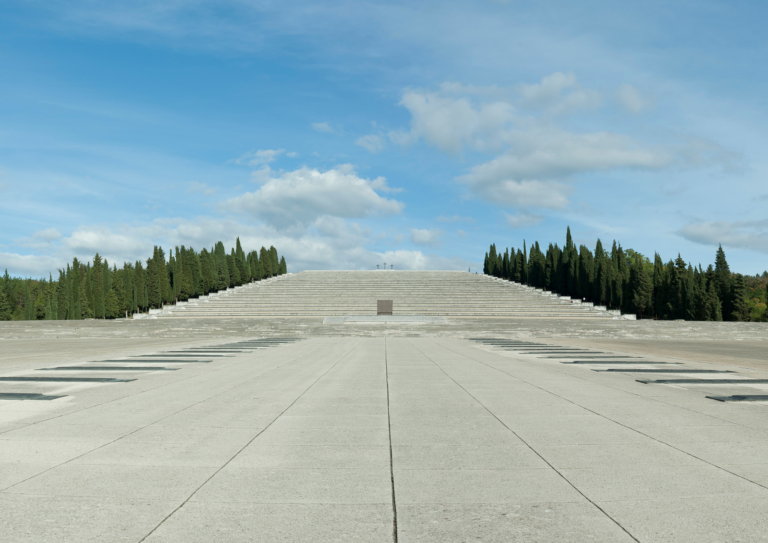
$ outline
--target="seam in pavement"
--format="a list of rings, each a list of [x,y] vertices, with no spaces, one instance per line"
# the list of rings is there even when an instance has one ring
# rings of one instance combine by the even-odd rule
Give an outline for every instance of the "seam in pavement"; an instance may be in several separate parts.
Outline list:
[[[443,347],[454,353],[467,358],[510,377],[548,394],[552,395],[613,423],[639,434],[649,439],[686,455],[710,466],[748,482],[765,489],[768,490],[768,486],[731,471],[719,465],[702,458],[655,437],[638,430],[567,398],[509,373],[484,362],[457,352],[457,351]],[[619,390],[628,394],[656,401],[661,404],[676,407],[681,407],[652,398],[642,396],[606,385],[599,384],[571,374],[562,373],[566,375],[615,390]],[[710,417],[727,422],[741,427],[760,431],[764,431],[735,423],[712,416]],[[694,413],[701,414],[695,411],[683,407],[682,408]]]
[[[282,411],[266,426],[260,430],[242,447],[192,492],[183,502],[164,518],[148,533],[137,542],[142,543],[149,537],[159,528],[172,516],[191,500],[194,495],[227,466],[245,449],[262,434],[300,399],[318,382],[359,346],[362,340],[359,340],[349,351],[332,365],[324,372],[303,391]]]
[[[493,417],[524,444],[577,492],[585,499],[623,531],[635,542],[640,543],[638,539],[619,522],[585,494],[561,472],[556,468],[541,454],[532,446],[505,423],[481,401],[460,384],[429,356],[416,346],[409,340],[410,345],[417,350],[425,357],[429,360],[453,382],[487,411]]]
[[[621,388],[589,379],[577,374],[566,371],[559,367],[548,368],[562,375],[584,381],[593,385],[602,387],[634,396],[643,399],[656,402],[664,405],[673,407],[715,420],[748,429],[766,433],[768,439],[768,431],[762,428],[758,428],[738,422],[736,422],[708,413],[704,413],[693,410],[686,406],[670,403],[663,400],[656,396],[647,396],[640,394]],[[515,358],[516,361],[532,364],[536,367],[541,368],[539,364],[534,363],[541,359],[531,360]],[[476,345],[470,345],[483,352],[499,356],[500,352],[483,349]],[[674,360],[679,360],[683,363],[691,362],[690,360],[671,357],[662,357]],[[718,365],[715,363],[702,362],[705,364]],[[508,357],[503,356],[501,357],[507,359]]]
[[[393,453],[391,427],[390,400],[388,372],[387,338],[385,335],[384,340],[385,376],[386,380],[387,404],[388,426],[389,448],[390,472],[392,501],[393,521],[393,539],[394,543],[398,543],[397,511],[396,500],[394,475],[393,462]]]
[[[245,363],[249,360],[244,360],[239,362],[235,362],[226,366],[215,367],[190,376],[181,378],[173,382],[165,383],[149,388],[140,391],[133,394],[128,393],[101,403],[90,405],[76,410],[58,414],[49,418],[43,419],[30,423],[21,425],[20,427],[7,429],[0,432],[0,436],[6,433],[17,430],[20,428],[25,428],[66,416],[106,405],[110,403],[134,396],[138,396],[142,394],[191,379],[203,375],[223,370],[231,366]],[[280,367],[279,366],[267,371],[272,371]],[[86,361],[83,363],[89,363],[95,361]],[[208,397],[210,398],[216,397],[215,395]]]
[[[245,382],[241,382],[230,388],[187,406],[175,412],[160,418],[152,422],[137,428],[108,442],[33,475],[25,479],[16,482],[4,488],[0,489],[0,493],[3,493],[9,489],[42,475],[117,442],[131,435],[170,417],[174,416],[184,411],[244,385],[252,380],[260,378],[268,373],[279,369],[319,350],[321,347],[310,352],[296,357],[280,365],[265,371],[249,379]],[[133,395],[137,395],[191,379],[198,376],[203,375],[244,363],[249,361],[245,360],[244,361],[229,365],[224,368],[218,368],[182,379],[145,390]],[[91,408],[98,407],[132,396],[132,395],[126,395],[106,402],[54,417],[23,426],[23,428],[71,414],[77,413]]]

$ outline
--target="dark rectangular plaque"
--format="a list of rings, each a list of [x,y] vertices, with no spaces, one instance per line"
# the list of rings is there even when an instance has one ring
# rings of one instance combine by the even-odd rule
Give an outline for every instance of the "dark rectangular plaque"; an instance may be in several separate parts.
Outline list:
[[[0,400],[39,400],[48,401],[64,397],[66,396],[60,396],[48,395],[36,393],[4,393],[0,392]]]
[[[138,366],[62,366],[64,367],[42,368],[38,369],[38,371],[59,371],[63,370],[76,371],[175,371],[179,368],[152,367],[146,366],[142,367]]]
[[[192,360],[170,359],[165,359],[159,358],[157,359],[126,360],[125,359],[105,360],[94,361],[100,363],[135,363],[137,362],[143,364],[168,363],[182,364],[193,363],[209,363],[213,360]]]
[[[673,379],[651,380],[642,379],[636,381],[645,384],[733,384],[740,385],[763,384],[768,384],[768,379],[698,379],[693,378],[689,379]]]
[[[560,364],[573,364],[577,365],[581,364],[590,365],[597,365],[601,364],[612,365],[653,365],[665,364],[664,365],[672,364],[676,365],[681,363],[673,362],[659,362],[636,360],[576,360],[578,361],[562,362]]]
[[[393,315],[393,300],[377,300],[377,315]]]
[[[8,377],[0,377],[0,381],[29,382],[125,382],[134,381],[135,379],[98,378],[80,377],[27,377],[12,376]]]
[[[733,395],[731,396],[706,396],[706,398],[711,399],[722,402],[738,402],[761,401],[768,401],[768,395]]]
[[[612,369],[594,369],[591,371],[600,372],[609,372],[632,373],[654,373],[695,374],[719,374],[726,373],[731,374],[736,372],[728,370],[712,370],[690,369],[642,369],[620,368],[614,368]]]

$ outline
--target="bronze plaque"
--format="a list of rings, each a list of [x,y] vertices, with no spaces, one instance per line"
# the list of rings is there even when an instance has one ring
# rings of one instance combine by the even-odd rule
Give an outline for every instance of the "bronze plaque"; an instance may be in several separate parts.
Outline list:
[[[377,300],[377,315],[393,315],[393,300]]]

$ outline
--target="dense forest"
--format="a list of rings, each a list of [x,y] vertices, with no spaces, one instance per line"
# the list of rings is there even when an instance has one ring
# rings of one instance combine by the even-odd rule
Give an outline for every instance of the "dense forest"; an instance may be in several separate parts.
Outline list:
[[[287,273],[287,265],[284,257],[279,258],[275,247],[244,253],[238,237],[235,246],[228,254],[220,241],[210,251],[204,249],[198,253],[193,248],[177,247],[167,257],[162,248],[155,246],[152,257],[143,262],[125,263],[119,269],[96,254],[92,262],[82,262],[74,258],[72,264],[58,271],[58,278],[35,280],[9,277],[6,269],[0,288],[0,320],[51,320],[110,319],[130,316],[134,314],[243,284]]]
[[[582,245],[577,249],[568,227],[564,248],[550,244],[544,253],[536,241],[527,253],[525,241],[522,249],[506,249],[503,254],[492,244],[484,262],[484,273],[508,280],[528,285],[634,314],[639,318],[674,319],[705,321],[767,321],[766,300],[766,285],[768,281],[768,271],[754,277],[731,273],[722,246],[717,251],[714,264],[704,269],[685,262],[680,255],[665,263],[657,253],[652,261],[643,255],[630,249],[624,249],[614,241],[610,250],[605,249],[598,238],[594,252]]]

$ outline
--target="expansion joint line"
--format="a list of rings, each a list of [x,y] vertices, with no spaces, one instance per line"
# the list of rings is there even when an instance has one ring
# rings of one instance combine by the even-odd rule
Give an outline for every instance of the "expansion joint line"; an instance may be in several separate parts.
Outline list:
[[[242,382],[226,390],[200,400],[179,410],[137,428],[110,441],[42,471],[8,486],[0,489],[0,492],[4,492],[13,487],[19,485],[79,459],[98,450],[105,448],[148,427],[212,399],[227,393],[272,371],[277,370],[305,356],[304,354],[250,378],[246,382]],[[185,377],[171,383],[167,383],[143,390],[133,397],[165,387],[173,385],[205,375],[248,362],[249,361],[240,361],[224,367],[213,368],[195,375]],[[24,426],[24,428],[91,409],[97,408],[132,396],[127,394],[98,404],[85,407],[81,409],[65,413]],[[307,354],[315,353],[318,349]]]
[[[242,447],[231,457],[201,484],[177,507],[157,524],[154,528],[141,539],[138,543],[142,543],[164,524],[170,518],[183,507],[210,481],[226,467],[244,450],[269,428],[284,414],[290,409],[316,384],[349,355],[353,351],[359,346],[359,342],[325,371],[304,390],[282,411],[266,426],[260,430]],[[303,357],[297,357],[296,360]]]
[[[635,542],[640,543],[638,539],[606,511],[585,494],[531,445],[512,429],[494,413],[481,401],[458,382],[430,357],[409,341],[413,347],[429,360],[452,381],[468,395],[473,399],[494,418],[503,426],[516,437],[545,463],[567,483],[571,487],[630,537]],[[450,351],[457,355],[455,351]]]
[[[384,341],[385,375],[386,382],[387,402],[388,428],[389,448],[390,472],[393,521],[393,539],[394,543],[398,543],[397,511],[396,500],[394,475],[393,462],[392,435],[391,428],[390,399],[388,373],[388,364],[387,339],[385,336]]]
[[[759,482],[707,460],[672,444],[609,417],[590,408],[580,404],[566,397],[548,390],[517,376],[511,374],[485,362],[466,356],[470,360],[494,370],[560,399],[613,423],[681,453],[743,480],[768,490],[768,485]],[[656,398],[645,397],[604,384],[599,385],[614,390],[620,390],[631,395],[645,398],[667,406],[672,406],[703,415],[716,420],[722,420],[741,427],[754,430],[762,430],[716,417],[712,415],[699,413],[688,408],[675,405]],[[582,377],[556,370],[562,374],[583,381],[587,380]],[[455,354],[460,354],[452,350],[448,349]],[[484,351],[495,354],[491,351]],[[594,381],[587,381],[594,384]]]

